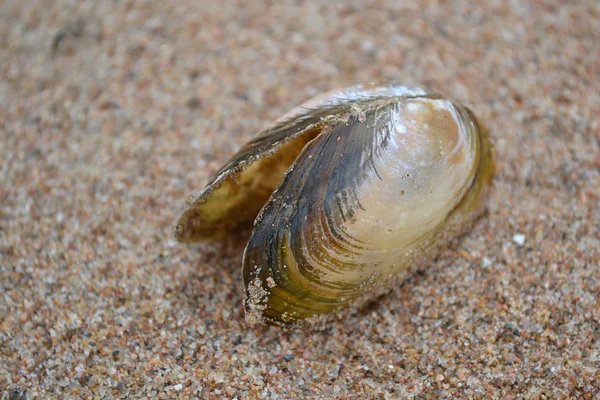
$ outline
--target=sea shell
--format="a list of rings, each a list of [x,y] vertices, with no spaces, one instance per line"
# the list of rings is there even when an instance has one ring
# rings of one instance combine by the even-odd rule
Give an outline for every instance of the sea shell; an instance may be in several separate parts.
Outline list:
[[[470,110],[440,95],[430,94],[416,87],[360,85],[322,95],[289,112],[247,144],[222,167],[186,209],[176,225],[176,239],[186,242],[219,238],[228,233],[238,231],[254,222],[254,227],[243,257],[243,277],[246,289],[245,310],[248,321],[287,325],[308,319],[315,320],[382,293],[431,261],[438,249],[465,231],[483,211],[494,173],[494,161],[488,133]]]

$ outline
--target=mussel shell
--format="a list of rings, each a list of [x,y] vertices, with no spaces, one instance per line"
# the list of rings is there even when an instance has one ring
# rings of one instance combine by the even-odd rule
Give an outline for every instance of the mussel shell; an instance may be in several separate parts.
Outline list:
[[[176,238],[184,241],[217,238],[228,232],[239,230],[256,218],[253,231],[243,257],[243,276],[247,294],[245,304],[248,321],[290,324],[327,315],[380,293],[430,261],[437,249],[464,231],[482,211],[493,178],[494,164],[488,133],[468,109],[441,96],[429,94],[417,88],[402,86],[358,86],[320,96],[287,114],[245,146],[222,168],[182,215],[176,228]]]

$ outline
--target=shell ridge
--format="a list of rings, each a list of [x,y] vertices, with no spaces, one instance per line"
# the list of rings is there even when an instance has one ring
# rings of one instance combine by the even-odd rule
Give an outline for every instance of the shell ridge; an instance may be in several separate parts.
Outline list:
[[[373,142],[383,143],[374,132],[380,131],[380,124],[375,122],[375,114],[373,109],[368,109],[368,118],[362,121],[360,116],[350,116],[346,124],[338,124],[323,133],[306,147],[296,161],[293,168],[295,173],[302,169],[301,179],[294,189],[294,196],[300,197],[300,202],[288,204],[284,212],[285,216],[290,206],[295,209],[295,215],[291,216],[290,225],[286,224],[284,229],[292,239],[290,247],[300,275],[310,285],[322,288],[339,290],[343,288],[336,284],[320,281],[320,277],[312,265],[316,263],[336,274],[340,274],[340,269],[346,270],[363,267],[349,263],[340,268],[339,260],[322,258],[325,253],[317,251],[315,247],[308,244],[302,232],[306,232],[305,225],[316,219],[309,217],[314,204],[332,204],[331,199],[337,203],[337,211],[332,215],[340,215],[347,220],[353,218],[351,211],[359,205],[356,189],[368,175],[362,169],[367,166],[360,163],[359,152],[349,150],[356,148],[364,148],[363,143],[368,143],[367,149],[374,152]],[[284,197],[279,191],[285,190],[286,180],[293,178],[287,176],[278,189],[278,192],[263,209],[262,216],[271,213],[279,219],[288,219],[280,214],[273,212],[273,207],[280,202],[276,198]],[[331,240],[339,230],[336,226],[335,219],[326,213],[326,221],[320,229],[329,226],[329,237],[326,231],[321,231],[323,241]],[[281,256],[270,253],[269,258],[272,262],[269,267],[275,280],[280,283],[284,281],[280,274]],[[324,179],[324,174],[331,174],[331,182],[326,190],[313,190],[311,183],[319,178]],[[345,289],[345,297],[352,298],[358,295],[357,288]],[[312,160],[312,165],[302,166],[314,153],[319,154],[318,160]],[[257,227],[263,224],[267,227],[274,217],[263,220],[257,220]],[[269,246],[281,246],[281,240],[269,242]],[[345,137],[345,141],[339,143],[338,137]],[[348,157],[339,157],[340,154],[353,154]],[[338,190],[342,187],[348,187],[350,191]],[[375,165],[373,160],[368,167],[372,169]],[[351,205],[347,209],[342,204],[344,203]],[[341,253],[347,253],[346,249],[340,249]],[[336,237],[339,244],[340,234]],[[310,246],[311,252],[305,252]],[[315,227],[322,226],[318,222]],[[344,166],[351,163],[352,167]],[[369,134],[364,134],[365,128]],[[389,103],[384,107],[390,107]]]

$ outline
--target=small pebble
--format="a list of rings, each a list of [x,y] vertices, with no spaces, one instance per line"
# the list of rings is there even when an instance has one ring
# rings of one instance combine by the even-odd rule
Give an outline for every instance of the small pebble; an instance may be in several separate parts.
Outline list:
[[[523,246],[526,240],[526,235],[522,234],[514,234],[512,238],[513,242],[517,244],[519,246]]]

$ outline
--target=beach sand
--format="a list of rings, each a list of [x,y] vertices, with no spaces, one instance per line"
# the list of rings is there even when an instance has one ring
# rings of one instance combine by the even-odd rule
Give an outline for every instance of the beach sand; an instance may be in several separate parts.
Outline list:
[[[0,387],[1,399],[139,398],[394,399],[402,398],[547,399],[573,398],[596,399],[600,396],[600,9],[599,1],[482,2],[314,1],[130,1],[4,0],[0,5]],[[376,79],[415,85],[449,96],[470,107],[491,131],[497,149],[497,174],[488,212],[455,248],[444,251],[432,265],[368,307],[322,331],[285,331],[275,327],[247,325],[244,319],[241,262],[243,239],[221,244],[182,245],[173,239],[173,226],[189,195],[198,193],[213,172],[245,142],[280,115],[320,92]]]

